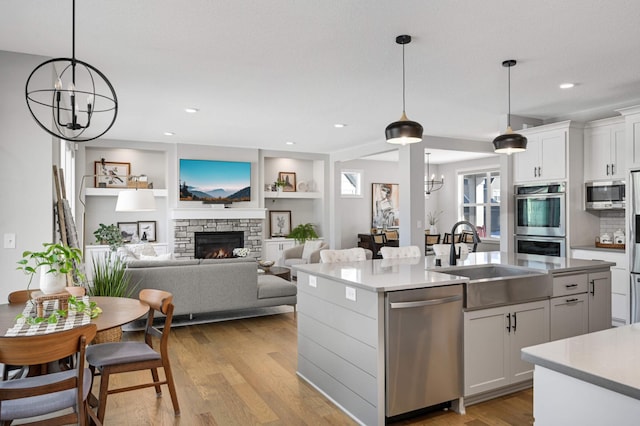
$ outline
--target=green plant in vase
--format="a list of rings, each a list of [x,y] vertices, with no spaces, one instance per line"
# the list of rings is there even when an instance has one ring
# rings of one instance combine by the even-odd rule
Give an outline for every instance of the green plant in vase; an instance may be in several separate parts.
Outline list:
[[[318,236],[314,228],[314,225],[310,223],[301,224],[293,228],[289,234],[287,238],[293,238],[297,243],[302,244],[307,240],[317,239]]]
[[[93,232],[97,242],[100,244],[109,245],[110,249],[113,251],[124,244],[124,239],[123,239],[121,231],[118,226],[114,224],[107,225],[100,223],[98,229]]]
[[[40,290],[47,294],[60,292],[66,287],[67,279],[67,274],[72,273],[75,275],[74,280],[80,282],[84,281],[84,274],[78,268],[82,263],[82,253],[80,249],[72,247],[59,243],[43,243],[44,250],[40,251],[24,251],[22,255],[22,259],[17,262],[20,266],[16,268],[30,276],[27,288],[28,290],[34,277],[39,268],[41,269]]]
[[[274,182],[274,186],[278,191],[282,191],[286,184],[285,180],[279,179]]]
[[[92,258],[93,274],[93,280],[88,287],[88,295],[93,296],[129,297],[132,295],[136,285],[130,286],[130,278],[126,273],[126,263],[121,258],[110,253],[105,253],[101,256]]]

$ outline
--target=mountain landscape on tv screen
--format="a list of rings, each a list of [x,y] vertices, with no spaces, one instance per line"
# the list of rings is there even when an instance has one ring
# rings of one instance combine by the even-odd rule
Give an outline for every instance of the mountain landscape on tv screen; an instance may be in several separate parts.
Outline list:
[[[229,204],[233,202],[246,201],[251,201],[250,187],[241,188],[241,190],[235,191],[226,190],[222,188],[218,188],[210,191],[201,191],[196,188],[183,184],[180,188],[180,201],[199,201],[211,203]]]

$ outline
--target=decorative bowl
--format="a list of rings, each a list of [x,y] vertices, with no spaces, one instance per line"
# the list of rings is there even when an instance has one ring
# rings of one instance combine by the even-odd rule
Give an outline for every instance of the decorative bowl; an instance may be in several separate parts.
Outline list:
[[[276,263],[275,262],[271,260],[261,260],[259,261],[258,262],[259,266],[266,270],[267,270],[272,266]]]

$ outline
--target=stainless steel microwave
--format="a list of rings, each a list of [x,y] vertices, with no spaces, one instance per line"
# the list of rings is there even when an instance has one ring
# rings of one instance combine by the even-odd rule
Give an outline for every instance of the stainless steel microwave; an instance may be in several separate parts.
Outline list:
[[[615,181],[594,181],[585,183],[585,208],[591,210],[617,210],[625,209],[625,181],[619,180]]]

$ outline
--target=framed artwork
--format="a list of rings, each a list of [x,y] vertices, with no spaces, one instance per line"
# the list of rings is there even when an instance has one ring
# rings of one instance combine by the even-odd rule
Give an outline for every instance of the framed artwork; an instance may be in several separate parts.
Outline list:
[[[296,192],[296,173],[294,172],[279,172],[278,179],[279,180],[281,180],[285,182],[285,186],[283,188],[283,192]]]
[[[138,235],[141,241],[154,242],[156,241],[156,221],[137,221],[138,229]]]
[[[129,243],[133,241],[138,239],[138,222],[117,222],[117,225],[123,238],[125,242]]]
[[[291,211],[269,211],[270,231],[271,237],[286,237],[291,231]]]
[[[127,187],[128,177],[130,174],[130,163],[98,161],[94,161],[94,174],[96,175],[94,184],[96,188],[101,187]]]
[[[377,183],[372,183],[372,228],[382,229],[399,228],[399,184]]]

